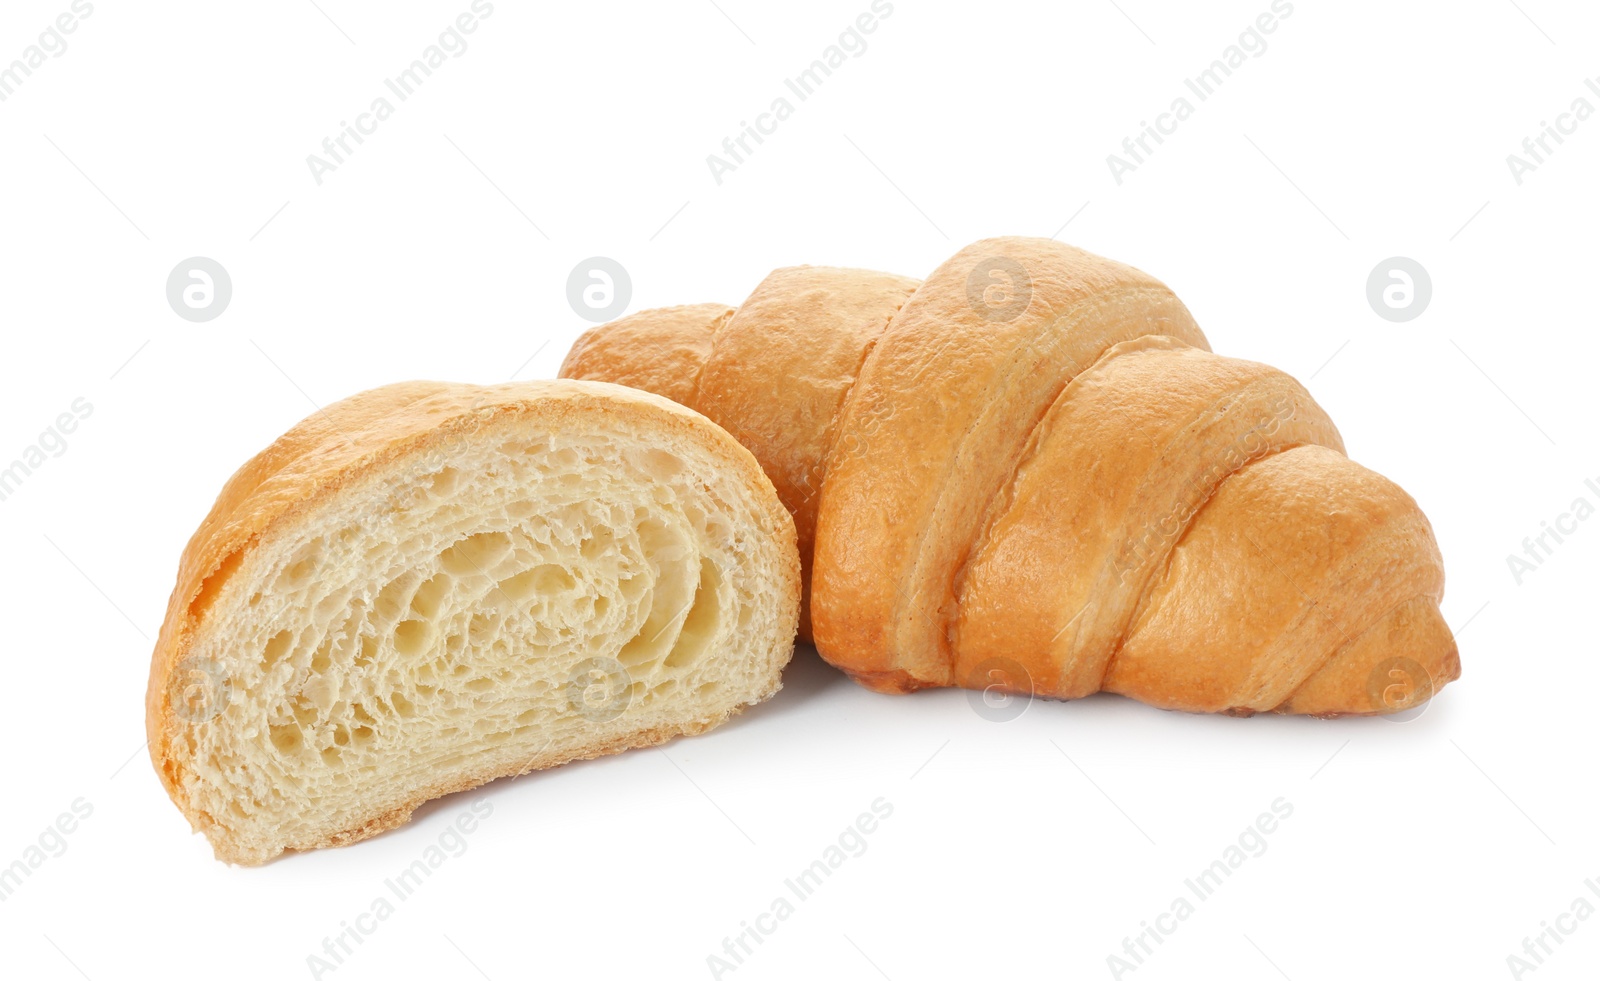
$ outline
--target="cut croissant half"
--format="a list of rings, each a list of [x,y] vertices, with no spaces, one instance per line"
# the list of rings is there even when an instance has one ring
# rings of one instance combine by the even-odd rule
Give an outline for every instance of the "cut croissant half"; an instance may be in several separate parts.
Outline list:
[[[484,387],[417,382],[381,388],[328,407],[297,426],[234,475],[187,549],[154,656],[147,699],[147,727],[155,770],[180,809],[226,862],[257,865],[283,852],[350,843],[404,823],[420,802],[504,776],[648,745],[707,729],[773,694],[794,646],[799,604],[798,556],[792,520],[751,454],[706,418],[658,396],[597,382],[547,381]]]

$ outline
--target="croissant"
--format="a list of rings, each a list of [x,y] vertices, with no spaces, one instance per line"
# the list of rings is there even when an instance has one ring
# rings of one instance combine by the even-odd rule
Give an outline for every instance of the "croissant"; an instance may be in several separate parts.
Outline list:
[[[1443,564],[1429,521],[1402,488],[1347,459],[1337,428],[1301,385],[1271,366],[1216,356],[1188,310],[1164,284],[1137,269],[1050,240],[1008,237],[982,240],[960,251],[922,282],[882,273],[825,267],[779,268],[738,307],[702,305],[645,311],[587,331],[569,351],[561,375],[641,387],[701,411],[753,451],[795,520],[804,584],[801,629],[823,658],[868,688],[888,693],[953,685],[1069,699],[1107,690],[1167,709],[1225,713],[1382,714],[1414,708],[1460,674],[1458,650],[1441,614]]]
[[[146,711],[150,755],[165,789],[222,860],[254,866],[284,852],[347,844],[405,823],[419,803],[495,779],[704,731],[773,694],[792,651],[800,585],[791,521],[751,454],[708,420],[656,395],[592,382],[538,381],[487,387],[421,382],[390,385],[328,406],[289,431],[235,474],[187,548],[151,665]]]

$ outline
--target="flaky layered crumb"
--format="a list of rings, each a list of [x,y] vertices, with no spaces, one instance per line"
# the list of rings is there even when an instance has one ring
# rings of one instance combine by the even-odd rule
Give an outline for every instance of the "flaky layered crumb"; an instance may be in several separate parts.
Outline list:
[[[771,491],[700,441],[595,414],[555,428],[516,414],[468,433],[442,437],[360,476],[244,553],[210,600],[183,660],[175,666],[169,765],[180,804],[225,859],[254,864],[286,850],[344,843],[401,822],[424,799],[500,776],[700,731],[774,692],[794,639],[792,544],[773,525]]]

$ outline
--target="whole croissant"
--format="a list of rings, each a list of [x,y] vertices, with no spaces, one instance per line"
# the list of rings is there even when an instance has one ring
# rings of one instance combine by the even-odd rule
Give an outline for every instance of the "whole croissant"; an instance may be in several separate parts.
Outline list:
[[[736,309],[709,304],[645,311],[588,331],[567,354],[562,376],[627,384],[663,395],[711,417],[755,454],[794,517],[807,585],[801,628],[824,658],[870,689],[897,692],[950,684],[1072,699],[1105,689],[1173,710],[1234,713],[1377,714],[1413,708],[1460,674],[1457,646],[1439,611],[1444,569],[1431,527],[1412,498],[1385,478],[1348,460],[1334,425],[1301,385],[1273,367],[1215,356],[1187,309],[1166,286],[1139,270],[1049,240],[996,237],[965,247],[922,282],[877,272],[819,267],[777,269]]]

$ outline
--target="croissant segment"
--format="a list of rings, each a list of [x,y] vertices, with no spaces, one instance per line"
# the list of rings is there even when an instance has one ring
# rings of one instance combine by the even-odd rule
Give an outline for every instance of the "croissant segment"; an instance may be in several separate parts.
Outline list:
[[[923,281],[852,269],[796,267],[774,271],[738,309],[711,305],[647,311],[590,330],[569,352],[562,375],[645,387],[705,413],[753,452],[796,520],[806,600],[800,629],[824,658],[870,689],[892,692],[954,685],[1070,699],[1105,690],[1168,709],[1226,713],[1383,714],[1415,708],[1460,674],[1458,650],[1439,612],[1444,570],[1431,527],[1414,500],[1395,484],[1349,460],[1335,425],[1297,381],[1272,367],[1215,355],[1186,307],[1164,284],[1136,269],[1048,239],[986,239],[961,250]]]
[[[791,521],[753,455],[708,420],[662,397],[612,384],[545,380],[482,386],[416,381],[366,391],[320,409],[239,468],[186,548],[151,665],[145,701],[150,758],[166,792],[224,862],[256,866],[287,852],[349,844],[404,824],[423,802],[498,779],[703,732],[775,694],[792,653],[801,584]]]

